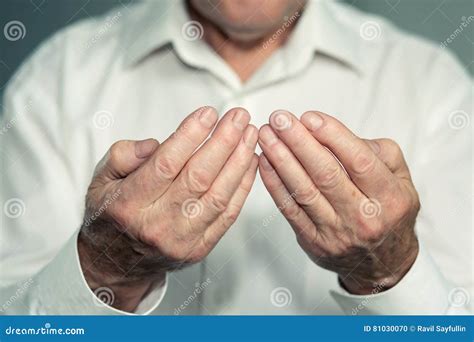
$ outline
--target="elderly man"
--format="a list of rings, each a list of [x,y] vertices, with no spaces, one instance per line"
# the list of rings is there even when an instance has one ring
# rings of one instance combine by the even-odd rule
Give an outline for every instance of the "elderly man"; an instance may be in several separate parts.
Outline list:
[[[3,198],[4,216],[1,234],[1,310],[8,314],[435,314],[469,312],[473,286],[471,202],[471,80],[448,53],[427,42],[404,33],[382,19],[332,1],[194,0],[143,2],[113,10],[104,17],[83,21],[57,33],[20,68],[5,93],[4,125],[9,124],[1,143],[5,157]]]

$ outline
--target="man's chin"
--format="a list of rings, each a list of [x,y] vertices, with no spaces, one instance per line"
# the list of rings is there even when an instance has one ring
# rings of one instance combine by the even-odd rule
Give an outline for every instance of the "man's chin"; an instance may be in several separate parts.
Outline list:
[[[234,43],[240,44],[244,46],[253,46],[259,44],[268,36],[272,34],[273,30],[253,30],[234,28],[227,28],[222,30],[230,40],[231,39]]]

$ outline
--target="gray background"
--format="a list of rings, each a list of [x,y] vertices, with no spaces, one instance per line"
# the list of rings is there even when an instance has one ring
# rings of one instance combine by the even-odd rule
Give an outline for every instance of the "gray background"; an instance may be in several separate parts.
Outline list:
[[[127,6],[134,0],[0,0],[0,27],[2,31],[0,37],[0,95],[12,74],[21,63],[35,48],[42,41],[59,29],[80,19],[100,14],[114,6]],[[429,38],[439,43],[443,42],[461,25],[463,17],[468,18],[474,14],[474,0],[347,0],[345,1],[366,11],[377,13],[387,17],[404,29]],[[448,45],[459,57],[471,74],[474,74],[474,21],[472,21],[467,28]],[[7,40],[3,33],[4,25],[13,20],[21,21],[26,26],[26,35],[24,39],[12,42]]]

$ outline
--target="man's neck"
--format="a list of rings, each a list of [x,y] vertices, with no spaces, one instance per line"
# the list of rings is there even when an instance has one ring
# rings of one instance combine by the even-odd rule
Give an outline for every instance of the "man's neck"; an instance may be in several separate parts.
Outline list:
[[[263,38],[249,42],[242,42],[232,39],[223,32],[213,23],[202,16],[189,6],[190,15],[201,23],[204,29],[204,39],[226,62],[236,73],[243,82],[247,81],[264,62],[277,50],[285,43],[296,23],[294,22],[280,34],[277,35],[272,32]]]

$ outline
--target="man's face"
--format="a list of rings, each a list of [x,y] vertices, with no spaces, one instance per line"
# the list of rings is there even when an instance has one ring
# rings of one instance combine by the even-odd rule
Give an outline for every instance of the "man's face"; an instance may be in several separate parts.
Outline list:
[[[233,39],[241,41],[249,41],[258,39],[263,37],[275,30],[285,21],[285,17],[290,17],[303,8],[307,0],[191,0],[192,7],[201,15],[216,25],[225,33]]]

